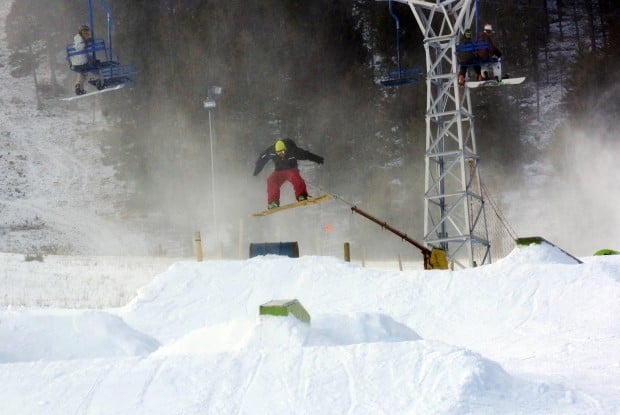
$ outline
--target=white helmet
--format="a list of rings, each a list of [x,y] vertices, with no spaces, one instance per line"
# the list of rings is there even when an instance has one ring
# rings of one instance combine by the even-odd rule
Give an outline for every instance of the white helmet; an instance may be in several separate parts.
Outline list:
[[[484,31],[488,31],[491,32],[493,31],[492,25],[488,23],[487,22],[484,26]]]

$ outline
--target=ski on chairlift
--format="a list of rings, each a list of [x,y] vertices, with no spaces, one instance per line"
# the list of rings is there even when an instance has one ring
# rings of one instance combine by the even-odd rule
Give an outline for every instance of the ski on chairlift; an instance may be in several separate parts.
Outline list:
[[[120,83],[113,86],[106,87],[103,89],[99,89],[89,92],[82,94],[69,97],[62,98],[59,100],[66,101],[72,101],[84,98],[87,98],[94,95],[105,93],[115,91],[122,88],[126,86],[126,83]]]
[[[464,84],[469,88],[473,88],[509,85],[515,85],[523,83],[526,78],[524,77],[516,77],[512,78],[507,75],[503,77],[502,74],[501,63],[501,59],[498,59],[482,65],[482,74],[484,78],[482,81],[469,81]]]

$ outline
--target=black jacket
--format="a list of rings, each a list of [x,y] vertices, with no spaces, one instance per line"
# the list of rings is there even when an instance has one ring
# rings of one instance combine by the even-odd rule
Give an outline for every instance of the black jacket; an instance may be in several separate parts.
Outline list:
[[[255,166],[254,176],[258,175],[269,160],[273,160],[276,171],[289,169],[298,167],[297,160],[309,160],[323,165],[324,158],[301,148],[296,145],[293,140],[287,138],[282,140],[285,144],[286,148],[286,152],[284,157],[279,157],[275,151],[275,144],[271,145],[260,154]]]

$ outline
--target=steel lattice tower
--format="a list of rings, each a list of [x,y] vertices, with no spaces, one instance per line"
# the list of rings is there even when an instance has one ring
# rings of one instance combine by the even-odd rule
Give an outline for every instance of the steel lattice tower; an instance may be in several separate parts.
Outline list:
[[[424,45],[426,56],[426,80],[427,94],[426,117],[425,195],[424,243],[430,247],[439,247],[446,252],[448,260],[461,267],[470,267],[491,263],[489,242],[480,177],[478,169],[479,161],[475,140],[474,125],[469,89],[458,85],[457,75],[459,67],[456,52],[459,35],[467,28],[471,28],[475,15],[474,0],[442,0],[430,1],[408,0],[393,0],[409,5],[424,36]]]

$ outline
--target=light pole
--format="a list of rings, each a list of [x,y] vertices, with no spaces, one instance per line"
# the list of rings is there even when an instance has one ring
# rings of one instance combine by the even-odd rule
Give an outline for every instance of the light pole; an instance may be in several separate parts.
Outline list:
[[[203,103],[203,107],[208,110],[209,128],[210,153],[211,163],[211,176],[212,198],[213,226],[216,244],[219,246],[219,239],[217,223],[216,200],[215,164],[214,147],[214,133],[212,112],[216,107],[216,98],[221,94],[222,88],[218,86],[213,86],[209,88],[209,93],[206,100]]]

